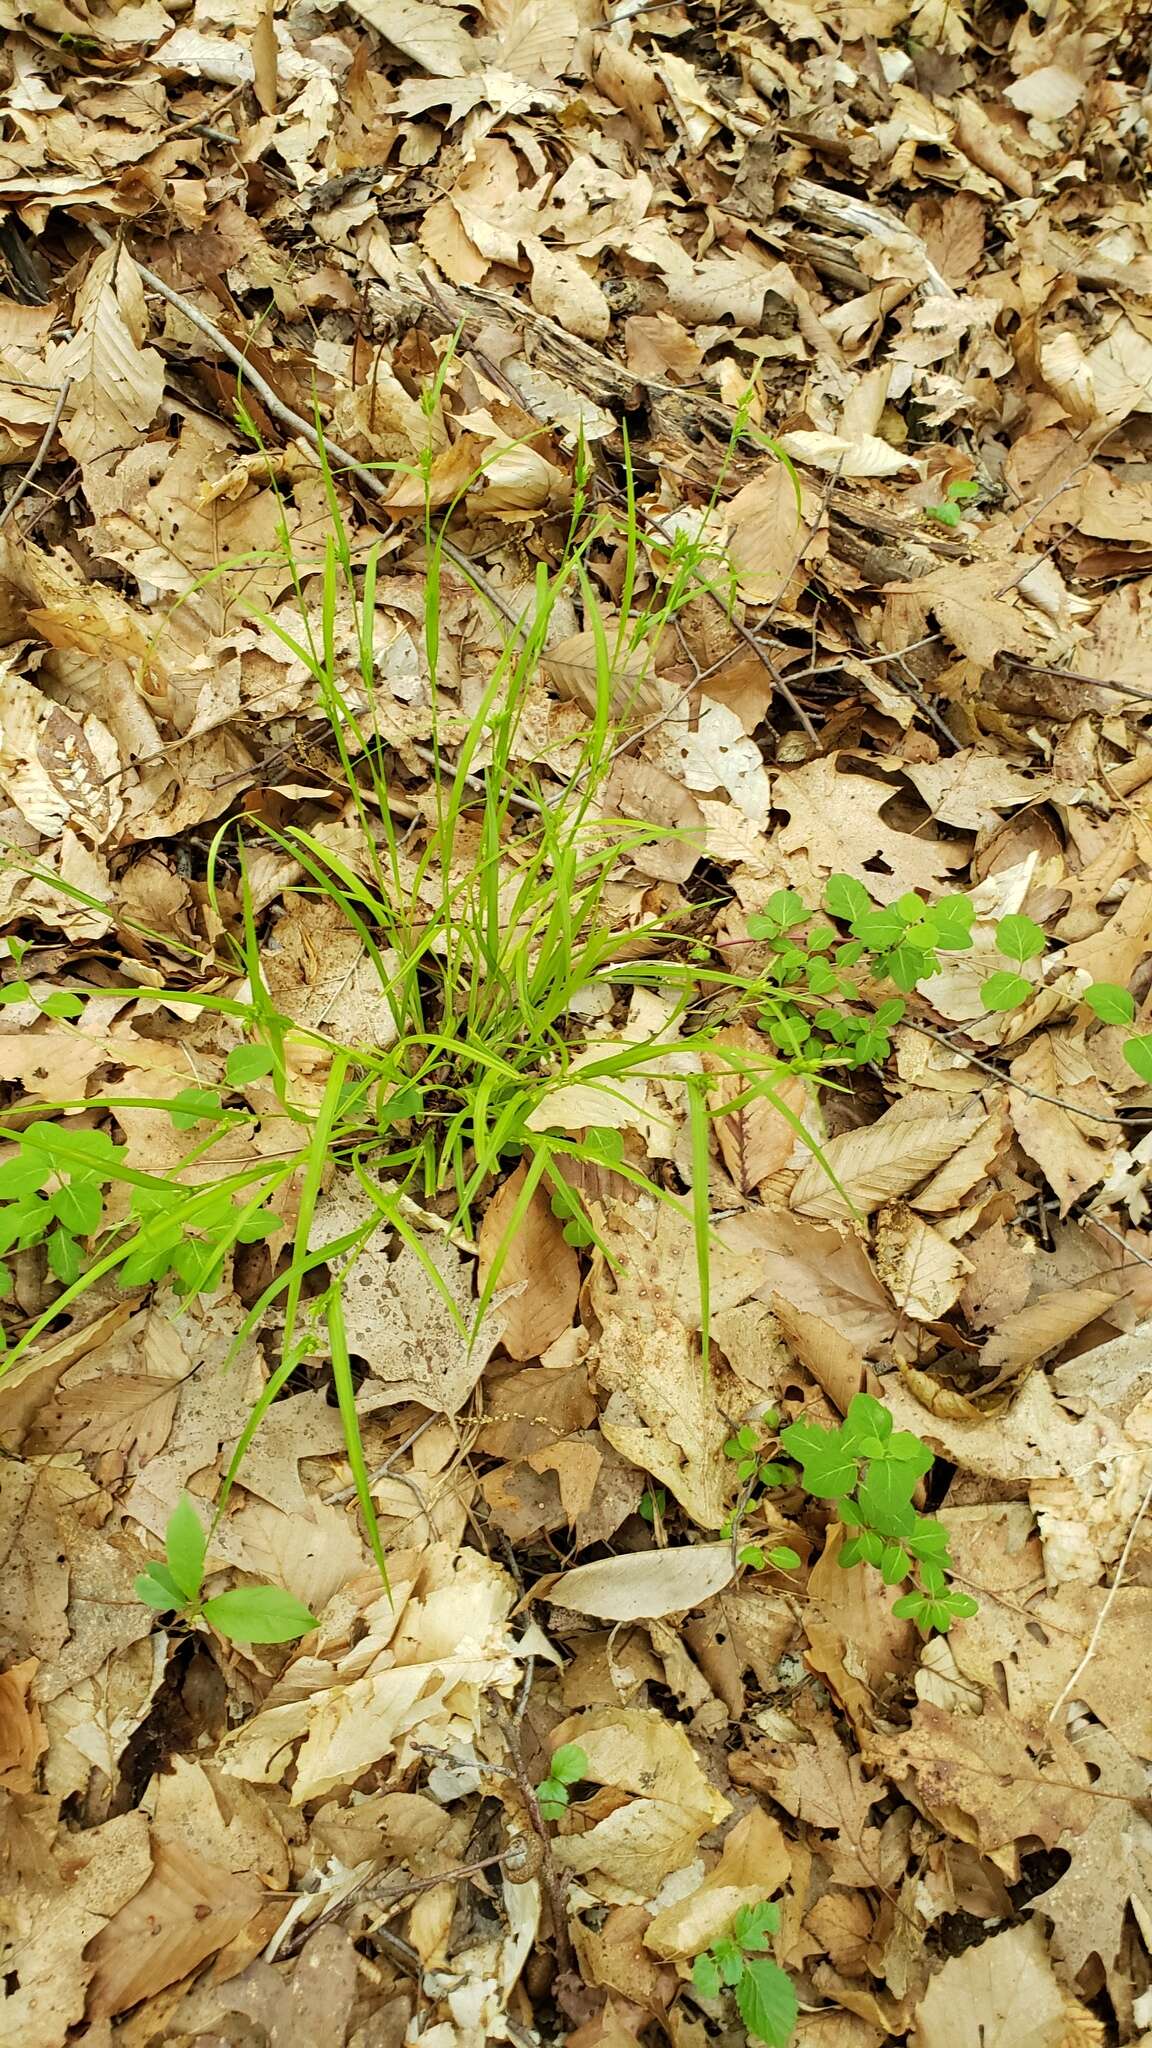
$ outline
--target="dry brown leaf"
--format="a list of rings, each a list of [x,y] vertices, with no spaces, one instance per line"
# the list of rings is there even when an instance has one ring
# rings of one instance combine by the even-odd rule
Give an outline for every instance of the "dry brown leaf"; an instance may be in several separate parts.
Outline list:
[[[828,1228],[821,1228],[790,1212],[753,1209],[721,1223],[717,1236],[730,1247],[758,1257],[762,1284],[757,1291],[758,1299],[771,1300],[777,1291],[797,1309],[825,1320],[867,1355],[892,1335],[899,1319],[874,1273],[859,1239]]]
[[[43,1876],[49,1887],[25,1886],[11,1903],[5,1953],[5,1975],[0,1987],[0,2027],[6,2040],[20,2043],[22,2048],[60,2048],[71,2026],[81,2021],[94,1962],[90,1945],[147,1881],[151,1867],[148,1824],[142,1812],[132,1812],[70,1837],[67,1864],[58,1870],[48,1861]]]
[[[1092,2033],[1074,2027],[1073,2013],[1088,2014],[1060,1987],[1036,1920],[1006,1930],[948,1960],[933,1979],[918,2008],[912,2040],[915,2048],[1069,2048],[1074,2040],[1085,2048],[1096,2048]]]
[[[803,521],[793,479],[785,465],[775,460],[763,475],[741,489],[725,508],[729,532],[728,553],[741,594],[754,603],[779,603],[813,539],[814,526]]]
[[[725,1166],[740,1193],[746,1195],[785,1169],[800,1143],[796,1128],[811,1107],[804,1079],[778,1071],[772,1044],[749,1025],[738,1025],[716,1034],[714,1048],[702,1055],[703,1070],[717,1077],[712,1087],[713,1125]],[[729,1113],[720,1113],[719,1104],[739,1099],[756,1082],[758,1069],[763,1076],[758,1085],[765,1090]],[[725,1057],[725,1047],[738,1057],[738,1067]]]
[[[538,310],[556,321],[571,333],[590,341],[601,342],[607,337],[611,326],[611,308],[602,288],[574,252],[550,247],[535,236],[525,238],[525,249],[532,267],[531,298]]]
[[[606,1558],[564,1573],[549,1586],[547,1598],[575,1612],[614,1622],[653,1618],[683,1613],[702,1604],[733,1581],[736,1569],[731,1543],[673,1547]]]
[[[1061,1215],[1107,1176],[1118,1142],[1117,1131],[1097,1119],[1110,1113],[1107,1100],[1082,1049],[1066,1032],[1043,1032],[1013,1062],[1010,1070],[1017,1087],[1009,1089],[1008,1098],[1012,1121],[1024,1150],[1041,1168],[1060,1201]],[[1097,1112],[1093,1119],[1075,1120],[1078,1096],[1085,1109]]]
[[[887,904],[911,888],[932,897],[949,887],[951,874],[965,859],[957,842],[937,841],[922,824],[915,832],[902,830],[882,815],[896,795],[890,785],[857,772],[839,773],[839,756],[825,756],[776,777],[773,796],[774,807],[790,813],[790,823],[777,835],[776,844],[784,860],[804,850],[821,879],[833,872],[847,871],[861,878],[878,903]]]
[[[894,1202],[881,1209],[876,1216],[874,1252],[877,1270],[898,1308],[915,1320],[930,1323],[940,1321],[956,1303],[970,1265],[966,1257],[904,1203]]]
[[[697,1332],[702,1314],[692,1227],[685,1218],[661,1204],[650,1204],[648,1214],[615,1213],[604,1226],[604,1237],[619,1265],[614,1272],[598,1260],[589,1288],[589,1299],[601,1327],[594,1357],[595,1378],[610,1397],[599,1421],[602,1434],[629,1462],[667,1487],[699,1526],[715,1530],[724,1520],[729,1477],[721,1451],[730,1428],[718,1399],[715,1375],[705,1371]],[[712,1306],[718,1311],[748,1299],[758,1279],[755,1259],[723,1249],[711,1261]]]
[[[872,1739],[871,1757],[919,1807],[949,1833],[976,1844],[987,1855],[1027,1836],[1036,1836],[1049,1848],[1066,1832],[1077,1834],[1089,1824],[1094,1809],[1090,1776],[1075,1747],[1046,1720],[1033,1725],[1010,1719],[994,1693],[986,1696],[980,1715],[956,1715],[925,1701],[916,1707],[909,1730],[896,1736],[878,1735]]]
[[[979,563],[937,571],[912,585],[902,586],[915,597],[916,607],[933,610],[943,632],[960,652],[981,666],[992,666],[1005,652],[1037,656],[1040,643],[1038,631],[1013,601],[1013,594],[1001,595],[1019,571],[1020,563],[1014,560],[1010,569],[1005,563]]]
[[[602,789],[600,802],[605,815],[657,827],[658,834],[650,842],[632,846],[630,834],[623,840],[629,857],[641,873],[659,879],[683,883],[692,874],[704,850],[705,815],[693,795],[657,764],[626,754],[616,762]]]
[[[290,1684],[281,1700],[274,1693],[251,1720],[228,1736],[218,1751],[221,1768],[253,1783],[280,1783],[295,1762],[294,1806],[354,1783],[368,1770],[415,1738],[434,1742],[476,1722],[485,1686],[511,1693],[519,1679],[518,1651],[507,1623],[516,1591],[503,1569],[474,1551],[435,1544],[418,1559],[405,1552],[390,1558],[391,1597],[368,1582],[371,1601],[360,1617],[364,1633],[354,1647],[328,1659],[310,1659],[305,1688],[296,1697]]]
[[[580,704],[590,715],[596,712],[600,674],[603,667],[601,638],[591,630],[578,632],[550,644],[541,663],[547,680],[562,696]],[[609,698],[613,717],[648,718],[662,708],[658,681],[652,672],[651,651],[641,647],[629,651],[621,647],[609,664]],[[610,650],[613,646],[612,627],[604,623]]]
[[[366,1411],[415,1399],[444,1413],[455,1414],[472,1391],[502,1331],[501,1318],[491,1312],[471,1343],[470,1330],[475,1311],[472,1262],[444,1240],[429,1235],[422,1241],[425,1256],[440,1278],[434,1285],[421,1258],[406,1244],[392,1259],[388,1229],[382,1222],[349,1264],[342,1294],[348,1348],[367,1362],[372,1371],[359,1392],[359,1405]],[[344,1184],[333,1187],[317,1204],[313,1244],[336,1242],[375,1213],[367,1197]]]
[[[1028,1367],[1057,1348],[1116,1303],[1117,1289],[1113,1287],[1079,1287],[1053,1290],[1004,1318],[980,1351],[981,1370],[997,1376],[1007,1376]]]
[[[1092,1957],[1098,1957],[1108,1977],[1124,1989],[1124,1970],[1121,1952],[1126,1912],[1133,1911],[1140,1925],[1146,1925],[1152,1910],[1152,1828],[1144,1808],[1143,1771],[1108,1733],[1091,1727],[1078,1743],[1078,1750],[1095,1767],[1098,1798],[1088,1824],[1062,1844],[1072,1852],[1069,1867],[1055,1885],[1033,1902],[1036,1910],[1053,1921],[1053,1949],[1069,1976],[1077,1977]]]
[[[534,1190],[525,1212],[509,1240],[508,1230],[528,1172],[522,1162],[495,1193],[486,1210],[478,1239],[478,1276],[481,1289],[487,1286],[498,1260],[499,1268],[495,1283],[502,1342],[511,1357],[522,1360],[539,1357],[571,1325],[580,1286],[580,1263],[574,1248],[565,1240],[561,1221],[554,1215],[543,1184]]]
[[[843,1334],[821,1318],[799,1309],[778,1292],[772,1295],[773,1310],[778,1325],[796,1356],[842,1414],[846,1413],[852,1397],[862,1390],[866,1376],[864,1362],[858,1349]]]
[[[790,1196],[790,1208],[812,1218],[851,1221],[912,1190],[963,1144],[970,1130],[963,1116],[909,1118],[898,1113],[899,1105],[869,1126],[824,1141],[820,1157],[812,1157],[799,1175]]]
[[[76,296],[72,337],[49,352],[49,376],[56,385],[71,379],[67,417],[60,433],[70,453],[82,464],[135,445],[156,416],[164,394],[164,358],[145,344],[149,326],[144,286],[136,265],[126,249],[118,247],[97,254]]]
[[[33,1789],[36,1765],[47,1744],[43,1722],[35,1703],[28,1695],[37,1669],[37,1659],[29,1658],[0,1673],[0,1787],[29,1794]]]
[[[238,1876],[209,1862],[179,1842],[157,1835],[153,1838],[153,1865],[150,1879],[98,1934],[86,1952],[94,1967],[87,2011],[92,2018],[115,2015],[188,1975],[202,1961],[232,1940],[253,1918],[265,1894],[255,1878]]]

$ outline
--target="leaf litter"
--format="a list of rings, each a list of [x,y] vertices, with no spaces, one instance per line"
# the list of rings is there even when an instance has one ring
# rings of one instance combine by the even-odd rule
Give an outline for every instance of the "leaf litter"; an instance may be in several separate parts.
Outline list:
[[[10,975],[0,1022],[6,1116],[20,1130],[62,1096],[89,1129],[114,1121],[131,1168],[205,1183],[168,1105],[226,1084],[237,976],[223,939],[253,917],[299,1100],[323,1099],[331,1035],[387,1047],[396,1027],[359,941],[309,885],[290,824],[354,867],[361,843],[339,737],[298,646],[295,577],[315,625],[333,492],[359,560],[377,546],[371,693],[411,872],[434,811],[429,744],[457,745],[539,565],[555,567],[588,460],[603,505],[635,493],[641,549],[588,556],[607,626],[630,577],[658,592],[687,536],[708,567],[676,618],[615,666],[627,724],[602,812],[664,828],[621,860],[605,902],[624,934],[658,904],[730,965],[755,956],[751,923],[780,889],[812,902],[846,868],[876,908],[965,888],[976,906],[973,951],[949,955],[850,1091],[746,1099],[730,1057],[758,1057],[752,1022],[728,1022],[719,1059],[668,1046],[661,1076],[630,1068],[606,1100],[580,1070],[665,1028],[650,988],[596,1017],[540,1128],[614,1127],[613,1156],[567,1166],[600,1221],[591,1252],[520,1166],[491,1182],[475,1243],[434,1200],[350,1266],[346,1331],[389,1588],[366,1541],[339,1415],[306,1357],[270,1409],[208,1538],[213,1586],[271,1579],[319,1619],[290,1651],[157,1622],[132,1591],[184,1492],[209,1513],[277,1358],[276,1311],[255,1339],[248,1318],[297,1222],[301,1186],[283,1189],[280,1242],[236,1246],[212,1290],[177,1301],[167,1281],[81,1297],[0,1380],[0,2032],[27,2048],[323,2039],[350,2046],[726,2041],[729,2010],[693,1985],[691,1962],[779,1893],[772,1953],[797,1986],[799,2048],[1052,2048],[1152,2040],[1152,1841],[1148,1820],[1150,1082],[1079,998],[1090,980],[1122,983],[1147,1019],[1152,935],[1148,622],[1152,592],[1149,108],[1139,9],[1114,1],[994,10],[871,0],[705,12],[546,0],[167,9],[2,8],[8,102],[0,283],[0,763]],[[866,1574],[836,1568],[843,1533],[794,1492],[756,1497],[757,1542],[788,1542],[796,1566],[747,1569],[727,1531],[740,1486],[727,1442],[771,1407],[831,1423],[866,1389],[937,1453],[932,1496],[977,1615],[922,1643]],[[548,781],[595,710],[599,653],[588,606],[562,597],[515,747]],[[692,1183],[687,1080],[711,1072],[711,1301],[702,1300],[688,1218],[637,1190],[632,1168]],[[1049,943],[1022,1009],[988,1012],[979,996],[1003,916],[1031,918]],[[214,1166],[272,1162],[289,1134],[259,1073]],[[425,658],[425,504],[451,514],[435,679]],[[55,1298],[41,1246],[17,1253],[6,1319],[18,1339]],[[585,1777],[554,1827],[532,1792],[564,1744],[581,1750]],[[210,880],[213,832],[244,819],[249,904]],[[326,1238],[372,1217],[347,1179],[319,1195]]]

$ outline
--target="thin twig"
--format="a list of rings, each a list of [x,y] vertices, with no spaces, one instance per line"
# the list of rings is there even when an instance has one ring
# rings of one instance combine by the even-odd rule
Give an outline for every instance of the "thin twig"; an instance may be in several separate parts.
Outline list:
[[[28,469],[0,513],[0,529],[4,526],[12,516],[16,508],[30,488],[47,457],[50,446],[63,412],[72,384],[72,378],[66,378],[59,389],[53,410],[38,448]]]
[[[285,403],[239,348],[189,300],[169,286],[163,278],[137,261],[138,275],[197,328],[238,370],[272,416],[293,433],[304,438],[318,452],[334,460],[377,499],[387,497],[391,485],[333,441],[325,438],[320,427],[304,418]],[[521,619],[474,561],[443,535],[438,542],[445,556],[458,567],[508,624],[520,631]],[[113,248],[113,238],[93,222],[89,230],[103,248]]]
[[[433,1411],[402,1441],[385,1461],[368,1476],[368,1484],[372,1486],[391,1473],[397,1460],[421,1438],[433,1423],[443,1418]],[[326,1505],[335,1505],[347,1502],[354,1498],[358,1488],[353,1484],[323,1497]],[[421,1500],[422,1511],[427,1514],[426,1504]]]
[[[1150,1479],[1130,1529],[1118,1562],[1112,1584],[1098,1615],[1083,1656],[1058,1696],[1047,1718],[1050,1725],[1074,1693],[1075,1688],[1094,1656],[1107,1618],[1122,1586],[1124,1575],[1139,1529],[1152,1503],[1152,1479]]]
[[[1126,1259],[1121,1265],[1107,1270],[1120,1271],[1128,1260],[1152,1268],[1152,1258],[1129,1244],[1122,1234],[1089,1210],[1080,1214],[1077,1220],[1082,1228],[1100,1229],[1126,1253]]]
[[[1007,1087],[1029,1098],[1058,1107],[1070,1116],[1118,1127],[1126,1131],[1130,1128],[1127,1118],[1091,1110],[1031,1088],[1020,1082],[990,1061],[958,1045],[945,1035],[910,1020],[905,1020],[906,1027],[928,1038],[957,1055],[960,1059],[987,1072]],[[1127,1115],[1152,1114],[1151,1110],[1135,1106]]]

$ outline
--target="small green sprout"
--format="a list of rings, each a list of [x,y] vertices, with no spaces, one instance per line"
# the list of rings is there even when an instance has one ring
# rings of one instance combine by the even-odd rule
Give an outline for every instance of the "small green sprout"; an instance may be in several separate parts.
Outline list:
[[[551,1761],[550,1774],[536,1788],[536,1795],[541,1817],[548,1820],[558,1820],[567,1809],[570,1802],[570,1788],[580,1782],[587,1774],[589,1760],[584,1750],[577,1744],[565,1744],[556,1750]]]
[[[187,1623],[203,1617],[225,1638],[251,1644],[270,1644],[296,1640],[316,1626],[315,1616],[290,1593],[271,1585],[242,1586],[205,1599],[201,1597],[207,1546],[207,1536],[194,1504],[185,1491],[168,1522],[165,1534],[166,1561],[152,1561],[135,1582],[137,1598],[160,1613],[174,1611]]]
[[[734,1918],[731,1933],[721,1937],[694,1959],[691,1978],[697,1991],[708,2000],[718,1998],[724,1990],[733,1990],[739,2014],[750,2038],[773,2048],[787,2048],[797,2022],[798,2001],[792,1980],[765,1952],[780,1923],[780,1908],[766,1901],[741,1908]]]
[[[926,507],[927,516],[945,527],[956,528],[960,523],[963,516],[963,506],[981,495],[981,485],[974,480],[957,478],[948,483],[943,500]]]

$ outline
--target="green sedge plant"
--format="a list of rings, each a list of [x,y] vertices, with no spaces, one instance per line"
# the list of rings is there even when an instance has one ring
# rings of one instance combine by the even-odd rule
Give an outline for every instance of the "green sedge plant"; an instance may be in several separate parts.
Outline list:
[[[430,803],[422,832],[397,824],[376,688],[374,631],[379,544],[357,553],[342,519],[336,480],[320,450],[332,523],[321,569],[304,570],[293,557],[286,520],[280,538],[285,577],[296,592],[300,633],[268,615],[261,621],[306,668],[329,726],[360,835],[352,851],[305,823],[276,827],[226,819],[211,842],[206,883],[243,996],[179,989],[180,1003],[212,1014],[237,1035],[219,1083],[189,1087],[173,1098],[59,1102],[32,1121],[0,1126],[13,1150],[0,1167],[0,1214],[10,1250],[49,1243],[62,1292],[21,1334],[8,1356],[15,1360],[91,1286],[108,1278],[135,1289],[168,1279],[184,1295],[218,1287],[232,1252],[278,1227],[277,1198],[291,1186],[296,1218],[286,1256],[243,1322],[238,1343],[276,1313],[281,1353],[233,1453],[218,1514],[263,1417],[300,1364],[329,1357],[360,1509],[384,1570],[358,1422],[341,1298],[348,1271],[378,1229],[393,1232],[422,1264],[470,1342],[496,1293],[508,1249],[537,1189],[546,1191],[572,1242],[596,1243],[596,1224],[565,1168],[603,1166],[691,1217],[707,1347],[708,1327],[710,1081],[699,1075],[685,1084],[694,1171],[683,1199],[627,1156],[615,1111],[634,1077],[662,1073],[666,1054],[710,1050],[725,1022],[776,1000],[771,986],[700,958],[675,919],[615,930],[608,901],[609,878],[621,859],[666,835],[658,826],[606,815],[601,793],[629,733],[616,679],[641,687],[636,662],[711,573],[707,549],[681,537],[661,549],[647,599],[640,603],[641,532],[629,473],[626,515],[606,534],[604,513],[586,518],[587,473],[580,468],[568,539],[556,571],[542,569],[467,721],[446,710],[439,679],[444,521],[425,520],[425,651],[433,729]],[[390,1045],[348,1044],[333,1030],[302,1029],[273,1002],[263,970],[263,932],[249,882],[252,839],[295,862],[303,894],[326,900],[359,938],[392,1025]],[[574,760],[559,779],[524,769],[518,740],[561,596],[580,598],[595,644],[594,704]],[[422,1220],[470,1238],[496,1179],[518,1160],[526,1174],[469,1326],[451,1300],[419,1226]],[[189,1145],[167,1176],[134,1168],[110,1130],[78,1128],[123,1106],[163,1108]],[[582,998],[616,1001],[639,986],[659,993],[669,1019],[665,1038],[591,1041],[577,1017]],[[298,1142],[242,1168],[211,1172],[220,1139],[259,1121],[269,1095]],[[363,1196],[364,1222],[325,1243],[315,1223],[322,1192],[332,1174],[344,1174]],[[616,623],[604,623],[587,565],[594,542],[622,544],[623,570]],[[548,1105],[578,1069],[581,1086],[603,1099],[604,1117],[572,1133]],[[774,1088],[788,1062],[725,1054],[744,1091],[724,1112]],[[328,1063],[321,1101],[297,1099],[299,1053]],[[349,674],[341,661],[350,619],[357,658]]]
[[[310,676],[360,831],[352,850],[312,826],[226,818],[212,841],[206,882],[240,992],[174,991],[235,1036],[219,1079],[166,1098],[60,1102],[0,1126],[0,1253],[42,1245],[62,1291],[12,1345],[14,1361],[90,1287],[107,1278],[133,1289],[167,1281],[183,1296],[219,1287],[235,1249],[279,1228],[278,1199],[291,1193],[295,1218],[286,1254],[242,1323],[238,1344],[276,1315],[280,1356],[240,1436],[216,1507],[219,1515],[259,1424],[300,1365],[328,1358],[359,1504],[382,1573],[385,1567],[360,1433],[342,1293],[357,1256],[381,1228],[409,1248],[471,1342],[498,1290],[507,1254],[537,1189],[547,1193],[570,1241],[612,1253],[574,1182],[577,1169],[606,1168],[691,1219],[707,1360],[712,1226],[708,1204],[712,1119],[765,1097],[832,1173],[816,1140],[778,1092],[781,1079],[797,1071],[836,1083],[837,1070],[885,1058],[903,1000],[874,1000],[878,980],[909,991],[943,952],[971,944],[972,904],[956,895],[930,906],[913,893],[878,911],[859,879],[834,875],[815,922],[794,890],[778,891],[750,923],[764,962],[741,973],[692,942],[675,915],[616,930],[608,890],[615,865],[670,833],[605,811],[604,788],[630,733],[618,678],[640,688],[637,664],[717,567],[704,544],[683,537],[650,549],[649,587],[642,601],[644,546],[629,466],[624,514],[590,509],[588,468],[578,464],[569,528],[557,568],[540,569],[469,716],[456,713],[441,683],[440,615],[447,522],[424,513],[424,649],[432,726],[431,789],[418,831],[397,808],[377,691],[374,642],[379,546],[354,547],[321,440],[330,529],[320,567],[298,563],[284,518],[279,551],[301,626],[259,615]],[[253,842],[294,862],[301,894],[326,901],[356,936],[376,975],[391,1043],[347,1044],[337,1029],[303,1028],[274,1003],[263,968],[265,933],[249,883]],[[560,601],[580,600],[596,651],[591,710],[574,758],[558,776],[525,768],[521,737]],[[666,1077],[675,1053],[690,1127],[691,1176],[682,1197],[628,1154],[616,1114],[635,1078]],[[423,1222],[473,1240],[491,1188],[518,1161],[526,1171],[470,1323],[465,1322],[428,1250]],[[133,1168],[110,1130],[87,1127],[122,1106],[162,1108],[189,1142],[178,1167],[163,1176]],[[659,994],[668,1023],[654,1040],[592,1039],[580,1019],[591,997],[612,1004],[640,987]],[[270,1100],[297,1142],[214,1174],[213,1155],[222,1138],[259,1122]],[[325,1242],[316,1222],[322,1193],[334,1174],[360,1190],[364,1220]],[[622,564],[615,622],[603,619],[590,562],[599,541],[610,542]],[[574,1077],[604,1103],[602,1117],[573,1132],[549,1104]],[[682,1073],[684,1053],[719,1053],[740,1092],[715,1102],[713,1076]],[[774,1051],[757,1059],[724,1042],[725,1025],[754,1014]],[[300,1054],[327,1066],[320,1102],[297,1090]],[[38,1005],[71,1029],[85,992],[65,990]],[[20,999],[33,992],[22,974],[11,987]],[[116,991],[156,998],[155,987]]]

